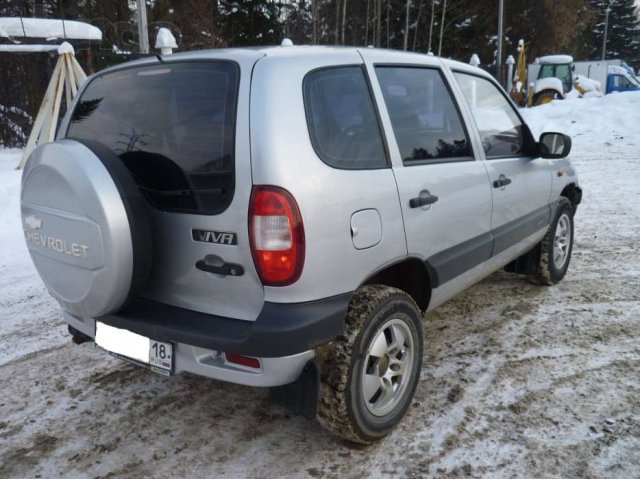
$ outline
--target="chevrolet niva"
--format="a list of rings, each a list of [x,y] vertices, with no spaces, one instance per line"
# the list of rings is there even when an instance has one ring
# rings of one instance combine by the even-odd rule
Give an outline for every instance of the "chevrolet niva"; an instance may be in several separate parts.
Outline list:
[[[21,202],[23,225],[30,254],[49,292],[59,303],[75,342],[92,341],[110,353],[168,375],[186,372],[251,386],[271,387],[274,398],[352,442],[371,443],[383,437],[401,420],[413,398],[423,361],[423,314],[500,268],[529,275],[542,284],[552,285],[565,277],[572,253],[574,215],[582,197],[575,171],[567,159],[571,138],[559,133],[544,133],[537,141],[504,91],[487,73],[468,65],[425,55],[377,49],[298,47],[200,51],[147,58],[100,71],[85,83],[62,122],[56,141],[34,150],[23,173]]]

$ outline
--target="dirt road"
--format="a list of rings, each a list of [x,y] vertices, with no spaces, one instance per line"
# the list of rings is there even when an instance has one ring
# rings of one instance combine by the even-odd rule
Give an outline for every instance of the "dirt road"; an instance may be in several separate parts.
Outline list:
[[[638,243],[640,219],[640,164],[636,146],[627,141],[611,148],[608,158],[592,156],[586,149],[574,155],[586,196],[576,219],[577,240],[569,274],[560,285],[550,288],[536,287],[520,277],[499,272],[425,318],[426,350],[421,382],[413,404],[399,428],[377,445],[357,448],[328,435],[314,422],[307,421],[269,403],[266,391],[184,375],[166,379],[97,352],[91,344],[72,346],[55,303],[47,295],[21,249],[1,257],[0,265],[0,477],[202,477],[438,476],[443,477],[607,477],[640,476],[640,250]]]

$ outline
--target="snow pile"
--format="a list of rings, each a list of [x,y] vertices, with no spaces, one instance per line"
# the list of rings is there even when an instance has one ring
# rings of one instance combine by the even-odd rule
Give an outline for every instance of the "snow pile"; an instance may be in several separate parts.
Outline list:
[[[598,92],[602,95],[602,87],[601,82],[587,77],[583,75],[577,74],[575,78],[576,87],[578,87],[582,90],[589,92]]]
[[[69,43],[68,42],[64,42],[58,47],[57,52],[59,55],[68,54],[75,55],[75,51],[73,46]]]
[[[638,140],[640,135],[640,92],[625,92],[611,94],[598,98],[592,98],[557,100],[546,105],[520,110],[523,116],[531,128],[536,138],[544,131],[558,131],[570,135],[573,140],[573,152],[578,153],[591,154],[608,147],[621,140]]]
[[[19,195],[21,172],[15,170],[22,156],[22,150],[18,149],[0,149],[0,244],[5,252],[19,253],[23,255],[27,253],[22,237],[15,232],[21,233],[22,230],[20,221],[19,204]]]
[[[177,45],[176,40],[174,36],[168,28],[159,28],[156,38],[155,47],[157,49],[161,49],[163,54],[171,54],[171,49],[176,49]]]
[[[546,64],[568,64],[573,63],[573,57],[566,55],[548,55],[546,56],[540,57],[536,59],[535,63]]]

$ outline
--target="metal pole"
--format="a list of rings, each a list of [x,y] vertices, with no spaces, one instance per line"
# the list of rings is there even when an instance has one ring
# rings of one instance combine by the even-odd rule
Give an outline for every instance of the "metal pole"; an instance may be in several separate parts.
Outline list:
[[[149,53],[149,43],[147,22],[147,18],[146,5],[145,0],[137,0],[138,29],[139,37],[139,45],[140,53],[147,54]]]
[[[605,20],[603,39],[602,54],[602,60],[605,60],[606,56],[606,47],[608,31],[608,21],[610,10],[610,2],[607,6]]]
[[[504,0],[499,0],[498,32],[497,46],[496,67],[496,76],[498,81],[502,86],[502,77],[501,73],[502,69],[502,55],[503,33],[503,27],[504,5]]]

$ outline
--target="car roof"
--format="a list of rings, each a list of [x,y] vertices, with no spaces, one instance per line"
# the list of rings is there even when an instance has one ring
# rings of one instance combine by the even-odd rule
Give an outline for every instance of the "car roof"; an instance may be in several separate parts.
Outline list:
[[[207,60],[218,59],[256,61],[259,59],[270,60],[293,58],[304,58],[310,60],[314,57],[320,58],[324,56],[353,58],[354,54],[370,57],[381,58],[411,64],[418,57],[422,65],[425,61],[435,66],[445,65],[452,69],[464,71],[484,76],[490,75],[479,68],[457,61],[417,52],[367,47],[341,46],[322,46],[298,45],[296,46],[268,46],[198,50],[174,53],[169,56],[151,55],[147,57],[113,66],[99,72],[99,75],[115,70],[149,64],[155,64],[161,59],[168,62],[186,60]]]

